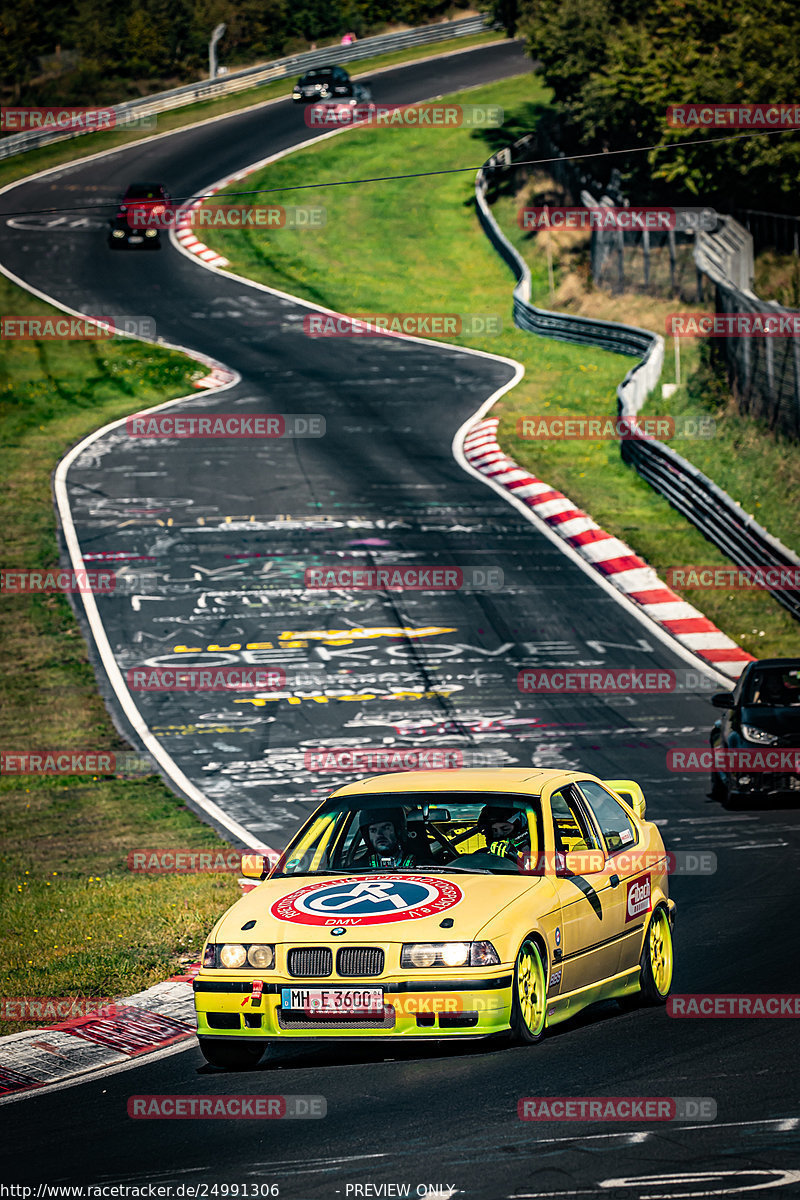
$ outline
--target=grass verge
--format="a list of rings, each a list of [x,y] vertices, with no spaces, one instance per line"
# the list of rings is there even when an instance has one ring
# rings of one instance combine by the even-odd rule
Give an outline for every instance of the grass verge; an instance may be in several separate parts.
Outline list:
[[[128,851],[142,847],[222,848],[225,844],[156,778],[4,776],[0,779],[0,892],[5,918],[0,936],[0,997],[109,997],[130,994],[177,972],[183,962],[194,961],[210,925],[239,891],[233,876],[158,876],[130,873],[126,864]],[[73,443],[107,421],[192,391],[192,380],[208,371],[179,353],[122,339],[101,342],[6,342],[0,369],[0,418],[4,433],[0,456],[0,562],[7,567],[47,567],[58,561],[50,477],[56,462]],[[99,696],[82,637],[67,599],[63,595],[2,596],[0,606],[0,744],[4,751],[55,749],[124,750]],[[3,312],[54,313],[51,308],[0,277],[0,304]],[[29,1024],[0,1020],[0,1037]]]
[[[686,564],[728,564],[728,560],[621,461],[616,442],[530,443],[516,438],[516,418],[537,413],[616,414],[615,387],[631,365],[631,359],[598,350],[540,339],[517,330],[511,323],[511,276],[482,233],[474,214],[472,172],[315,189],[314,200],[327,208],[328,225],[315,231],[215,230],[212,243],[238,273],[347,313],[394,312],[501,313],[505,329],[496,337],[454,337],[453,341],[517,358],[525,364],[526,378],[496,406],[502,444],[526,467],[566,493],[606,529],[625,540],[660,572]],[[697,346],[689,347],[682,365],[690,383],[669,405],[669,413],[716,415],[723,437],[677,445],[775,532],[797,545],[797,514],[786,512],[783,500],[798,471],[797,450],[777,443],[768,471],[762,468],[767,440],[753,424],[737,416],[725,397],[713,392]],[[413,164],[414,172],[439,171],[480,163],[487,155],[487,136],[464,129],[382,129],[361,127],[284,158],[250,177],[252,187],[290,187],[313,178],[317,184],[386,174],[386,163]],[[740,644],[759,657],[797,652],[797,623],[765,593],[689,592],[685,595]],[[451,99],[504,105],[507,128],[531,128],[548,97],[536,79],[522,77],[471,90]],[[649,312],[639,297],[610,298],[597,294],[587,302],[594,315],[663,326],[663,309],[654,301]],[[531,253],[534,295],[547,304],[548,280],[545,256]],[[510,197],[498,201],[498,216],[513,241],[524,237],[512,218],[517,203]],[[665,413],[668,406],[654,399],[651,412]]]

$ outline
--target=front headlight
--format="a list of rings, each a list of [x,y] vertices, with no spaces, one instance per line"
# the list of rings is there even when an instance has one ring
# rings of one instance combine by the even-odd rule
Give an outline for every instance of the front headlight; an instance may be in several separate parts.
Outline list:
[[[145,237],[152,238],[157,236],[158,230],[154,229],[147,229],[145,232]]]
[[[116,229],[112,231],[112,236],[116,238],[125,238],[125,230],[120,229]]]
[[[759,744],[776,744],[778,740],[777,736],[753,726],[743,724],[741,728],[743,736],[749,741]]]
[[[273,968],[275,963],[275,949],[273,945],[259,944],[251,945],[247,953],[247,960],[252,966],[261,970],[267,970]]]
[[[230,969],[237,969],[243,967],[247,960],[247,953],[244,946],[240,944],[224,944],[220,951],[220,962],[223,967]]]
[[[433,967],[488,966],[499,964],[500,960],[494,947],[490,942],[459,942],[415,943],[402,945],[400,965],[405,968],[422,969]]]

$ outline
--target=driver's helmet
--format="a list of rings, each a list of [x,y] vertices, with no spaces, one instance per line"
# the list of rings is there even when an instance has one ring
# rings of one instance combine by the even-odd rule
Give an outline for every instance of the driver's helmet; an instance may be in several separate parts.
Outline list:
[[[491,827],[494,822],[503,821],[509,822],[512,826],[511,831],[504,835],[504,839],[514,839],[529,831],[526,814],[518,809],[493,805],[486,805],[482,810],[478,819],[477,828],[489,844],[496,839]]]
[[[401,846],[405,846],[407,830],[407,823],[405,811],[401,806],[382,809],[369,809],[361,810],[359,817],[359,827],[365,839],[369,845],[368,826],[376,823],[389,822],[393,823],[398,841]]]

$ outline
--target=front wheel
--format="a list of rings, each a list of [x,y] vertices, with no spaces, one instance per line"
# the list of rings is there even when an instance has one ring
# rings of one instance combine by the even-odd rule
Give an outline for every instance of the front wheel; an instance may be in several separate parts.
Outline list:
[[[711,777],[711,795],[712,799],[725,805],[728,798],[728,790],[726,785],[722,780],[720,776],[717,772],[712,772]]]
[[[543,1038],[546,1027],[546,1004],[547,974],[539,948],[532,939],[526,938],[519,950],[514,967],[512,1011],[510,1022],[515,1041],[525,1044],[535,1044]]]
[[[654,913],[646,937],[641,959],[641,995],[644,1003],[652,1005],[664,1005],[671,989],[673,974],[673,949],[672,934],[668,914],[665,908],[659,906]]]
[[[230,1039],[222,1039],[198,1037],[201,1052],[208,1063],[213,1066],[228,1070],[245,1070],[256,1066],[263,1054],[265,1047],[263,1043],[254,1043]]]

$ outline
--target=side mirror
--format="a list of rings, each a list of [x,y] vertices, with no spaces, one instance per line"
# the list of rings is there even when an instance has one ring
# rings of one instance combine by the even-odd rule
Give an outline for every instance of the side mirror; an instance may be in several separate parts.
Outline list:
[[[269,873],[272,865],[267,855],[255,853],[242,855],[241,864],[241,872],[244,877],[263,881]]]
[[[732,708],[735,702],[733,692],[722,692],[714,694],[711,698],[711,702],[714,707],[725,709]]]
[[[594,850],[584,849],[571,851],[557,857],[557,867],[556,874],[560,876],[581,876],[589,874],[596,874],[603,870],[605,865],[605,856],[601,850]]]
[[[616,794],[631,807],[638,819],[645,820],[646,802],[642,789],[639,784],[631,780],[603,780],[604,785]]]

